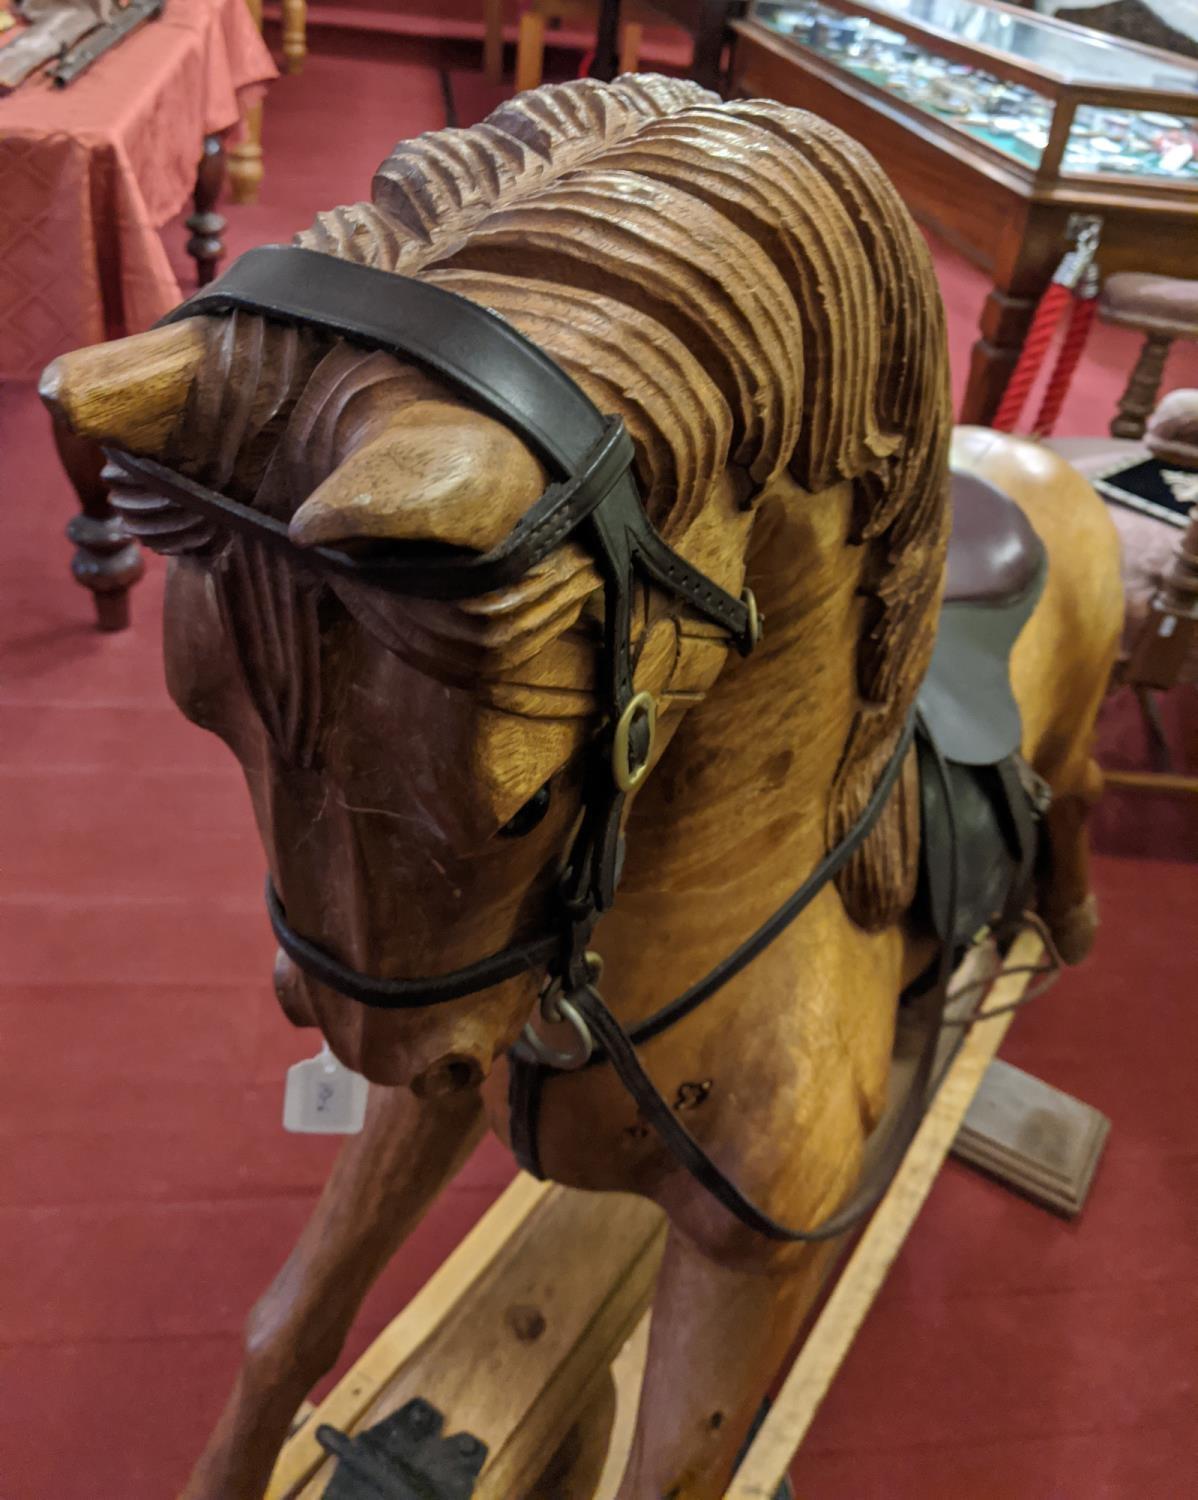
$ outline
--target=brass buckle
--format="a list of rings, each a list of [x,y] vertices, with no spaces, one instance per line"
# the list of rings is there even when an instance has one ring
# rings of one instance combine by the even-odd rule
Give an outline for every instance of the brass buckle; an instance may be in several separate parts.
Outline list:
[[[650,693],[642,691],[632,698],[621,715],[616,727],[612,748],[612,769],[615,782],[620,791],[626,793],[634,791],[644,779],[647,773],[652,753],[656,724],[656,702]],[[635,769],[631,763],[631,731],[638,714],[643,714],[647,723],[648,743],[643,761]]]

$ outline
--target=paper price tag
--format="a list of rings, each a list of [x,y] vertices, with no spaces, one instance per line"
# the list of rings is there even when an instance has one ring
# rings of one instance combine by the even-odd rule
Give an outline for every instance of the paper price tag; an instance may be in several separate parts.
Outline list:
[[[363,1129],[369,1085],[365,1078],[343,1066],[332,1053],[326,1041],[319,1055],[291,1066],[286,1076],[283,1118],[284,1129],[294,1133],[355,1134]]]

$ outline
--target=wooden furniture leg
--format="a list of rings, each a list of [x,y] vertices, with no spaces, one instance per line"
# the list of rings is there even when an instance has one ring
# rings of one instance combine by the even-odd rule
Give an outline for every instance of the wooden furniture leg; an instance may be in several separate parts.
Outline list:
[[[227,172],[233,201],[238,204],[252,204],[257,202],[264,173],[261,139],[263,105],[259,103],[247,109],[244,120],[244,133],[242,139],[227,149]]]
[[[306,0],[282,0],[282,46],[286,70],[290,75],[302,72],[307,54],[306,31],[306,19],[307,9]]]
[[[595,54],[589,73],[591,77],[608,82],[616,76],[619,58],[618,51],[621,5],[620,0],[601,0],[598,21]]]
[[[484,0],[485,33],[484,38],[484,72],[488,81],[495,84],[502,82],[503,70],[503,0]]]
[[[65,529],[68,539],[76,548],[71,567],[74,578],[93,593],[99,629],[109,631],[125,630],[129,623],[128,592],[145,570],[139,543],[128,535],[123,522],[110,506],[107,487],[102,478],[103,454],[94,442],[74,435],[63,424],[53,422],[53,433],[59,457],[80,501],[81,513],[72,518]]]
[[[1002,397],[1019,357],[1036,305],[1035,297],[1013,296],[997,282],[986,298],[980,322],[980,336],[972,348],[968,382],[958,420],[963,425],[989,425],[996,413]]]
[[[1171,336],[1159,333],[1148,333],[1124,391],[1118,403],[1118,412],[1109,429],[1112,436],[1137,440],[1144,435],[1148,418],[1156,404],[1157,395],[1163,376],[1165,362],[1173,340]]]
[[[197,286],[205,286],[214,279],[217,265],[224,255],[225,247],[221,237],[226,226],[226,219],[215,210],[225,175],[225,153],[222,138],[208,135],[205,140],[196,180],[193,212],[185,222],[191,233],[186,248],[197,264]]]
[[[257,202],[263,174],[261,137],[263,105],[259,102],[245,112],[242,140],[227,147],[227,171],[233,201],[238,204],[251,204]],[[245,0],[252,19],[260,32],[263,24],[262,0]]]
[[[629,21],[624,27],[621,35],[618,70],[620,74],[631,73],[637,71],[643,38],[643,28],[641,24]]]
[[[539,86],[543,75],[544,41],[546,24],[544,15],[534,10],[524,11],[520,16],[515,77],[516,93]]]
[[[703,86],[723,93],[726,80],[722,64],[727,33],[728,8],[724,0],[698,0],[693,6],[694,49],[690,72],[690,76]]]

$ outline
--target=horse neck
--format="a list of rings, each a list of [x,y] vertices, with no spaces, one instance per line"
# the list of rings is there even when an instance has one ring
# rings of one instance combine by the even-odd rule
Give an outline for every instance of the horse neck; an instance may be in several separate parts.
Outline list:
[[[748,554],[748,575],[767,623],[764,640],[748,660],[732,657],[704,701],[689,711],[636,803],[629,822],[626,869],[619,900],[597,934],[599,945],[620,976],[617,1006],[630,1022],[654,1010],[673,993],[704,973],[741,942],[793,891],[826,851],[826,805],[856,706],[856,653],[861,615],[857,595],[863,549],[846,545],[851,494],[847,483],[812,497],[787,481],[763,500]]]

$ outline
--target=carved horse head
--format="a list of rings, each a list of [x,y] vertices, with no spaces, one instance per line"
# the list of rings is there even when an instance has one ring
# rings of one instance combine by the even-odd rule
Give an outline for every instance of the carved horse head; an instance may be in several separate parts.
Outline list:
[[[492,310],[550,354],[603,411],[621,417],[636,446],[635,476],[649,518],[673,549],[735,597],[751,575],[770,622],[763,662],[737,660],[724,633],[644,581],[634,599],[635,688],[656,700],[658,727],[647,786],[627,818],[626,905],[667,853],[683,886],[681,848],[714,808],[728,831],[789,853],[793,808],[815,809],[817,845],[833,844],[859,814],[895,745],[930,651],[944,545],[947,414],[941,312],[924,244],[870,156],[815,117],[766,102],[723,104],[691,84],[632,77],[607,86],[583,82],[521,96],[472,130],[438,132],[397,148],[374,179],[374,201],[322,215],[300,245],[428,280]],[[571,539],[514,585],[481,597],[444,603],[380,592],[350,579],[319,577],[153,492],[118,479],[114,499],[138,536],[172,558],[165,621],[168,686],[183,711],[225,739],[244,768],[272,875],[292,924],[353,968],[389,978],[445,973],[539,930],[582,802],[583,751],[601,728],[594,670],[604,602],[593,557]],[[58,361],[45,375],[45,397],[78,432],[162,462],[286,523],[297,549],[329,544],[369,557],[398,546],[433,557],[485,551],[503,539],[543,492],[547,474],[517,436],[411,363],[239,312],[183,322]],[[282,963],[277,987],[292,1019],[318,1023],[343,1061],[374,1079],[430,1093],[477,1082],[528,1019],[540,981],[532,973],[427,1011],[368,1010]],[[910,808],[899,798],[838,881],[842,900],[862,925],[893,925],[913,894]],[[722,730],[708,703],[740,718],[738,762],[718,752]],[[827,747],[819,768],[785,747],[807,739]],[[633,940],[618,930],[615,947],[632,968]]]

